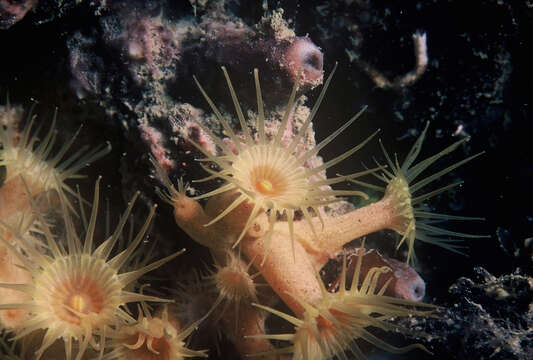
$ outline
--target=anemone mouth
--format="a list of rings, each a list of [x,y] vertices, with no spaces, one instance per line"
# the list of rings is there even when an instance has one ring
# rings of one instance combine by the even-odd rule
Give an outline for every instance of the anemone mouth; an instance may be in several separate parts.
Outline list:
[[[50,264],[42,273],[35,283],[39,285],[35,292],[35,301],[48,309],[57,320],[67,326],[78,327],[85,321],[90,321],[93,326],[97,327],[101,324],[108,323],[113,316],[113,311],[120,303],[121,291],[116,271],[109,267],[102,259],[94,258],[88,255],[73,255]]]
[[[168,358],[170,354],[171,346],[165,337],[166,336],[162,336],[157,338],[153,338],[151,346],[155,353],[161,357],[162,358]]]
[[[265,196],[272,197],[276,197],[285,193],[287,189],[288,185],[287,180],[277,169],[268,165],[261,165],[254,167],[250,173],[250,181],[253,185],[253,188],[259,193]]]
[[[286,153],[285,149],[270,145],[259,145],[246,149],[232,164],[233,172],[233,178],[243,186],[243,190],[254,200],[260,198],[264,199],[267,207],[278,209],[288,208],[297,209],[305,202],[309,192],[309,184],[304,170],[298,162],[297,158],[291,154]]]

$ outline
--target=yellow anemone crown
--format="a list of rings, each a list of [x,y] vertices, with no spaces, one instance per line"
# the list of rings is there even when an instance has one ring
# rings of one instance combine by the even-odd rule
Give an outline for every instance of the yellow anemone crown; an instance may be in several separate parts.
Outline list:
[[[204,167],[212,176],[198,181],[217,178],[224,179],[227,183],[212,191],[194,198],[195,200],[211,197],[229,191],[235,191],[239,194],[231,204],[204,226],[209,226],[223,218],[240,205],[246,202],[252,205],[249,217],[240,235],[232,247],[238,244],[252,225],[255,218],[262,212],[268,213],[270,233],[278,218],[285,214],[292,242],[294,241],[293,226],[295,212],[300,211],[315,234],[309,209],[313,209],[320,218],[319,206],[326,205],[341,200],[336,196],[357,196],[368,197],[363,192],[346,190],[332,190],[330,185],[361,176],[373,170],[328,179],[322,175],[323,171],[349,157],[367,143],[377,132],[344,153],[314,168],[307,167],[306,163],[356,120],[360,117],[364,108],[334,132],[313,148],[303,152],[298,151],[302,144],[306,133],[322,101],[335,69],[331,73],[309,115],[291,141],[286,145],[281,141],[287,129],[298,87],[296,82],[291,93],[281,122],[276,134],[270,137],[266,135],[265,117],[259,78],[257,68],[254,73],[258,111],[256,126],[257,133],[254,137],[247,123],[226,69],[222,68],[242,130],[242,137],[236,134],[227,119],[223,116],[196,79],[196,83],[226,133],[233,144],[233,148],[217,136],[209,129],[199,124],[202,129],[216,143],[222,153],[219,157],[212,154],[190,139],[189,140],[206,156],[206,160],[215,164],[221,169],[217,171]]]

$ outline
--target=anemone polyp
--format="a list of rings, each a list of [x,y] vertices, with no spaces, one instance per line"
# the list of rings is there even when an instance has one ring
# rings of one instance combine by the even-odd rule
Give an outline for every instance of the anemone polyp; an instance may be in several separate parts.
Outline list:
[[[229,305],[233,305],[235,313],[237,327],[238,319],[239,307],[241,303],[249,304],[253,301],[257,301],[257,286],[254,280],[260,273],[250,275],[250,270],[252,263],[246,264],[242,259],[232,252],[228,251],[225,265],[216,265],[215,273],[209,277],[214,284],[218,295],[218,297],[214,304],[215,308],[220,302],[224,302],[223,309],[220,313],[220,318],[226,311]]]
[[[262,338],[285,341],[290,341],[292,345],[257,355],[280,354],[293,353],[293,360],[325,360],[335,357],[347,360],[346,352],[351,352],[356,359],[360,360],[367,359],[356,341],[363,340],[386,351],[394,353],[403,353],[416,348],[429,352],[422,344],[414,344],[399,348],[389,344],[372,333],[372,328],[378,328],[387,331],[393,330],[403,332],[407,330],[387,320],[393,317],[404,317],[412,315],[431,315],[437,307],[433,305],[389,297],[383,295],[390,281],[388,281],[379,289],[378,284],[380,276],[392,270],[387,267],[374,267],[369,270],[364,279],[360,279],[362,259],[359,255],[352,279],[351,285],[346,282],[346,256],[344,256],[339,291],[335,293],[329,293],[320,279],[322,298],[318,303],[313,305],[296,295],[291,294],[302,306],[305,310],[301,319],[266,306],[255,304],[254,305],[288,321],[295,326],[295,334],[271,334],[251,336],[253,338]]]
[[[199,324],[204,318],[196,321],[184,329],[181,329],[178,322],[169,312],[167,305],[157,314],[153,317],[144,302],[138,316],[137,323],[123,327],[114,335],[113,350],[108,353],[104,356],[103,360],[181,360],[187,357],[207,357],[206,350],[194,350],[187,348],[184,340],[197,328]]]
[[[462,233],[451,231],[437,227],[432,223],[453,220],[485,220],[479,217],[470,217],[436,213],[427,211],[423,205],[425,201],[461,184],[462,181],[446,185],[435,190],[419,193],[423,188],[455,169],[483,154],[483,152],[470,156],[426,177],[416,181],[420,174],[442,157],[457,149],[467,138],[456,141],[441,151],[419,162],[414,164],[421,150],[429,125],[428,121],[425,127],[405,158],[401,166],[396,158],[394,163],[380,140],[380,144],[389,168],[383,170],[382,175],[374,174],[379,179],[387,184],[385,188],[380,188],[357,180],[349,179],[358,184],[371,187],[385,192],[384,199],[392,204],[394,210],[393,219],[389,228],[399,233],[402,237],[398,244],[398,248],[405,242],[408,248],[407,262],[412,263],[416,261],[414,246],[415,239],[442,247],[453,252],[460,253],[463,246],[459,243],[466,238],[483,238],[488,236]]]
[[[235,264],[230,264],[222,267],[219,267],[214,275],[214,279],[217,289],[223,298],[233,302],[238,302],[242,300],[249,300],[256,299],[256,288],[253,279],[253,277],[248,274],[248,266],[241,264],[235,266]]]
[[[146,273],[160,266],[183,252],[181,251],[137,269],[126,272],[120,272],[127,265],[146,232],[155,213],[156,205],[152,208],[142,228],[127,248],[110,258],[111,253],[117,242],[131,211],[138,193],[132,199],[112,235],[95,249],[93,248],[99,201],[99,178],[96,183],[92,210],[83,240],[76,234],[64,193],[59,190],[62,215],[65,221],[66,239],[57,239],[39,212],[35,211],[37,218],[42,225],[42,235],[46,241],[47,253],[43,253],[24,237],[17,234],[18,241],[24,245],[25,254],[21,253],[7,240],[0,236],[0,241],[21,263],[31,274],[31,282],[23,284],[0,284],[0,287],[20,291],[26,294],[32,299],[26,302],[0,305],[0,309],[26,309],[31,315],[29,319],[19,324],[15,330],[18,339],[39,329],[46,330],[41,346],[36,353],[36,360],[58,339],[64,338],[66,358],[71,360],[73,342],[78,341],[80,346],[75,360],[81,359],[89,344],[98,349],[101,357],[105,348],[106,337],[115,327],[136,321],[121,307],[129,302],[148,301],[166,302],[160,298],[127,291],[127,286]],[[15,234],[16,231],[0,220],[0,225]],[[32,207],[36,206],[32,195],[28,194]]]
[[[253,224],[253,220],[262,212],[267,212],[271,231],[278,217],[286,216],[291,238],[294,242],[293,225],[296,211],[301,212],[315,233],[311,220],[310,208],[320,217],[319,206],[325,205],[341,200],[335,196],[367,196],[362,191],[334,190],[328,186],[363,175],[359,173],[326,179],[322,172],[350,156],[367,143],[377,132],[370,136],[365,140],[344,153],[314,168],[308,167],[307,162],[356,120],[360,117],[364,109],[354,116],[315,147],[304,152],[301,149],[305,134],[311,124],[333,75],[335,68],[328,78],[310,114],[291,141],[286,146],[282,140],[288,128],[288,122],[292,112],[298,85],[296,81],[277,132],[271,137],[266,135],[265,116],[259,79],[258,70],[254,69],[258,113],[256,127],[258,136],[252,136],[252,131],[247,123],[226,69],[222,68],[242,130],[242,137],[238,136],[196,79],[197,85],[218,119],[233,146],[231,147],[206,127],[199,125],[212,139],[223,153],[219,156],[213,155],[192,140],[189,140],[207,157],[205,158],[220,167],[220,172],[204,167],[211,175],[208,179],[217,178],[224,179],[227,183],[210,192],[194,197],[195,200],[211,197],[229,191],[235,191],[239,194],[234,201],[204,226],[209,226],[220,220],[242,204],[247,203],[251,205],[248,218],[240,234],[234,243],[233,248],[239,243]]]
[[[4,127],[0,127],[0,167],[5,167],[5,176],[0,187],[0,219],[4,219],[8,215],[22,210],[29,205],[27,194],[21,181],[21,175],[32,195],[36,196],[51,190],[61,190],[66,192],[73,193],[72,189],[65,183],[66,180],[80,178],[77,172],[88,164],[102,157],[112,149],[110,144],[92,149],[87,146],[82,147],[69,157],[65,156],[79,134],[81,128],[54,154],[52,154],[55,143],[57,132],[56,128],[57,110],[54,114],[48,131],[42,134],[40,125],[36,131],[32,131],[35,124],[35,118],[31,110],[22,132],[17,131],[17,122],[21,119],[8,119]],[[8,103],[2,113],[8,114],[12,113],[10,104]]]

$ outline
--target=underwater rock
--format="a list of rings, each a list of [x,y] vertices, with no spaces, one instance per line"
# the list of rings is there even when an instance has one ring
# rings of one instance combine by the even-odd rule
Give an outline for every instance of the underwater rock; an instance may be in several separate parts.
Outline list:
[[[39,0],[22,0],[24,1],[16,0],[0,0],[0,29],[6,29],[10,27],[19,21],[25,16],[27,12],[33,9],[37,4]]]
[[[425,341],[432,350],[437,358],[447,358],[453,360],[477,359],[514,360],[527,360],[532,358],[533,352],[533,292],[533,278],[522,273],[518,270],[514,273],[496,277],[481,267],[476,267],[472,278],[461,277],[449,289],[449,297],[437,319],[427,319],[422,321],[410,322],[426,332],[438,336]]]
[[[298,80],[298,95],[322,83],[323,75],[323,53],[308,37],[298,37],[282,18],[283,10],[275,11],[254,26],[248,25],[231,13],[222,2],[215,1],[208,6],[203,14],[197,18],[189,16],[175,17],[172,6],[149,2],[134,2],[132,7],[123,2],[115,2],[109,5],[111,10],[98,19],[98,25],[89,32],[76,32],[68,40],[70,66],[73,77],[71,86],[79,98],[97,100],[105,107],[109,118],[123,125],[134,148],[146,153],[152,153],[173,179],[183,177],[187,182],[204,174],[195,160],[200,153],[185,139],[189,137],[213,153],[215,145],[198,128],[198,123],[220,135],[222,130],[212,115],[203,114],[206,104],[193,80],[195,74],[209,94],[227,92],[220,68],[221,64],[226,67],[234,83],[239,83],[239,98],[245,110],[256,111],[254,84],[249,74],[254,68],[259,68],[264,100],[273,111],[267,118],[267,127],[272,127],[281,118],[276,107],[286,103],[292,86]],[[136,152],[127,152],[126,157],[132,157],[123,179],[132,179],[127,188],[152,188],[152,184],[143,180],[141,185],[135,182],[139,179],[147,179],[149,167]],[[291,123],[298,123],[309,112],[302,97],[291,116]],[[222,112],[230,105],[225,97],[217,100]],[[310,128],[308,147],[314,146],[314,136]],[[199,191],[205,191],[202,184],[198,184]]]

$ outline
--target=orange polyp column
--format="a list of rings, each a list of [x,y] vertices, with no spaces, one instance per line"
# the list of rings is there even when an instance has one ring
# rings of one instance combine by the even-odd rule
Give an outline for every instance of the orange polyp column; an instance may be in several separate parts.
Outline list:
[[[14,213],[21,211],[30,206],[30,202],[27,193],[21,178],[17,176],[3,184],[0,188],[0,219],[5,219]]]
[[[302,246],[296,240],[294,243],[294,257],[291,243],[291,239],[287,235],[277,232],[273,232],[270,237],[266,236],[255,239],[247,237],[242,241],[241,249],[248,259],[253,259],[253,264],[261,273],[270,286],[282,299],[291,309],[297,317],[303,316],[304,308],[289,293],[293,294],[312,304],[316,303],[322,298],[320,285],[317,277],[318,272],[313,266],[310,258]]]
[[[380,230],[389,229],[393,226],[396,211],[392,203],[385,198],[377,202],[336,217],[324,216],[324,227],[318,218],[313,218],[312,220],[317,236],[313,234],[312,230],[306,222],[300,221],[294,223],[294,230],[298,237],[316,246],[323,253],[311,254],[316,256],[319,263],[323,263],[324,259],[336,255],[341,251],[343,246],[353,240]]]

